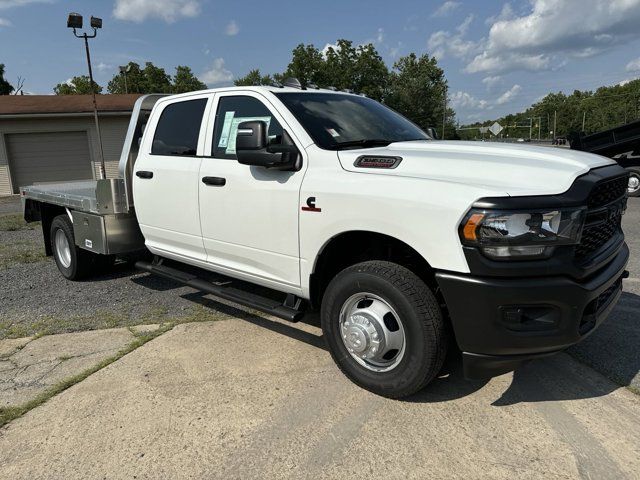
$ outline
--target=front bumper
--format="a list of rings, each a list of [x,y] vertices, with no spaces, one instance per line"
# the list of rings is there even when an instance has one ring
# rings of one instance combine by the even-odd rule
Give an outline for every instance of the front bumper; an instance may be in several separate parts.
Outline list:
[[[557,276],[517,278],[483,277],[447,272],[437,272],[436,278],[447,305],[458,344],[463,353],[465,375],[469,378],[483,378],[498,375],[512,370],[525,361],[552,354],[577,343],[594,331],[614,307],[622,292],[622,279],[627,276],[626,267],[630,251],[624,243],[618,253],[607,266],[585,280],[577,281],[567,277]]]

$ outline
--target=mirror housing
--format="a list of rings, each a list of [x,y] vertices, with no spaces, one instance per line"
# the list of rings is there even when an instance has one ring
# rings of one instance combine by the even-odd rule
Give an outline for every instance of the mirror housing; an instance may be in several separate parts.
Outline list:
[[[291,140],[287,133],[283,131],[283,144],[275,144],[269,145],[267,132],[268,128],[266,122],[262,121],[248,121],[239,123],[236,138],[236,154],[238,162],[245,165],[258,166],[270,169],[285,170],[295,170],[299,169],[299,163],[300,155],[298,150]]]

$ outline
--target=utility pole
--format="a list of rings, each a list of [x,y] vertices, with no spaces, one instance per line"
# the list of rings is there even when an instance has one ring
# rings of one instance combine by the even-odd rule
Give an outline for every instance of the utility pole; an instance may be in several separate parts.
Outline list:
[[[447,89],[445,85],[443,88],[444,92],[443,105],[443,115],[442,134],[442,138],[444,141],[445,137],[445,130],[446,120],[447,100]]]
[[[557,110],[554,110],[554,123],[553,136],[553,140],[555,140],[557,136]]]
[[[542,140],[541,139],[541,117],[538,117],[538,141]]]
[[[82,28],[83,22],[82,16],[76,13],[70,13],[68,17],[67,27],[73,29],[74,36],[84,39],[91,89],[92,91],[93,109],[95,125],[99,144],[100,176],[101,179],[106,179],[106,174],[102,140],[98,116],[96,96],[94,84],[88,40],[97,36],[97,29],[102,28],[102,19],[91,16],[90,24],[93,31],[93,35],[88,35],[86,32],[79,36],[75,29]]]
[[[583,133],[585,130],[586,113],[586,109],[583,113],[582,130]]]

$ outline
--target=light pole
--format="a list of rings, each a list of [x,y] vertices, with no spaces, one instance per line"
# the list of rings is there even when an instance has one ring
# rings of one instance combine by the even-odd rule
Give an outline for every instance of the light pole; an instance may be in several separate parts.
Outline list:
[[[100,175],[101,179],[105,179],[106,175],[103,148],[99,123],[96,96],[94,85],[88,39],[97,37],[97,29],[102,28],[102,19],[94,17],[90,17],[90,25],[93,30],[93,34],[89,36],[86,32],[79,36],[75,29],[81,29],[83,25],[83,18],[81,14],[71,12],[68,17],[67,27],[72,28],[75,37],[84,39],[85,45],[86,53],[93,104],[95,124],[99,143],[100,169]]]
[[[131,71],[131,66],[129,65],[125,65],[127,66],[119,66],[119,70],[122,75],[124,76],[125,90],[125,94],[128,94],[127,75],[127,73]]]

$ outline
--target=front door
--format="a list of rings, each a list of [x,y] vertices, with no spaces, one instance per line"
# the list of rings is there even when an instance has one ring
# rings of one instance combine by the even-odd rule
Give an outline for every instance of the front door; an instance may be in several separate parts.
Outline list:
[[[212,137],[212,144],[208,146],[210,157],[202,160],[200,175],[200,215],[203,239],[208,262],[220,270],[269,286],[298,288],[300,284],[298,228],[299,193],[306,166],[303,149],[298,146],[303,156],[303,166],[300,171],[290,172],[269,170],[262,167],[243,165],[237,162],[235,152],[235,137],[239,123],[251,120],[261,120],[267,122],[270,139],[282,134],[283,127],[291,134],[283,119],[269,102],[259,94],[251,92],[241,93],[236,92],[216,94],[216,101],[211,111],[215,118]]]
[[[202,122],[209,97],[200,95],[166,103],[160,111],[159,117],[152,118],[147,128],[154,129],[153,138],[146,139],[134,166],[133,191],[136,214],[148,248],[154,253],[176,259],[206,261],[200,226],[198,199],[199,170],[202,159],[197,153],[203,146],[206,127]]]

